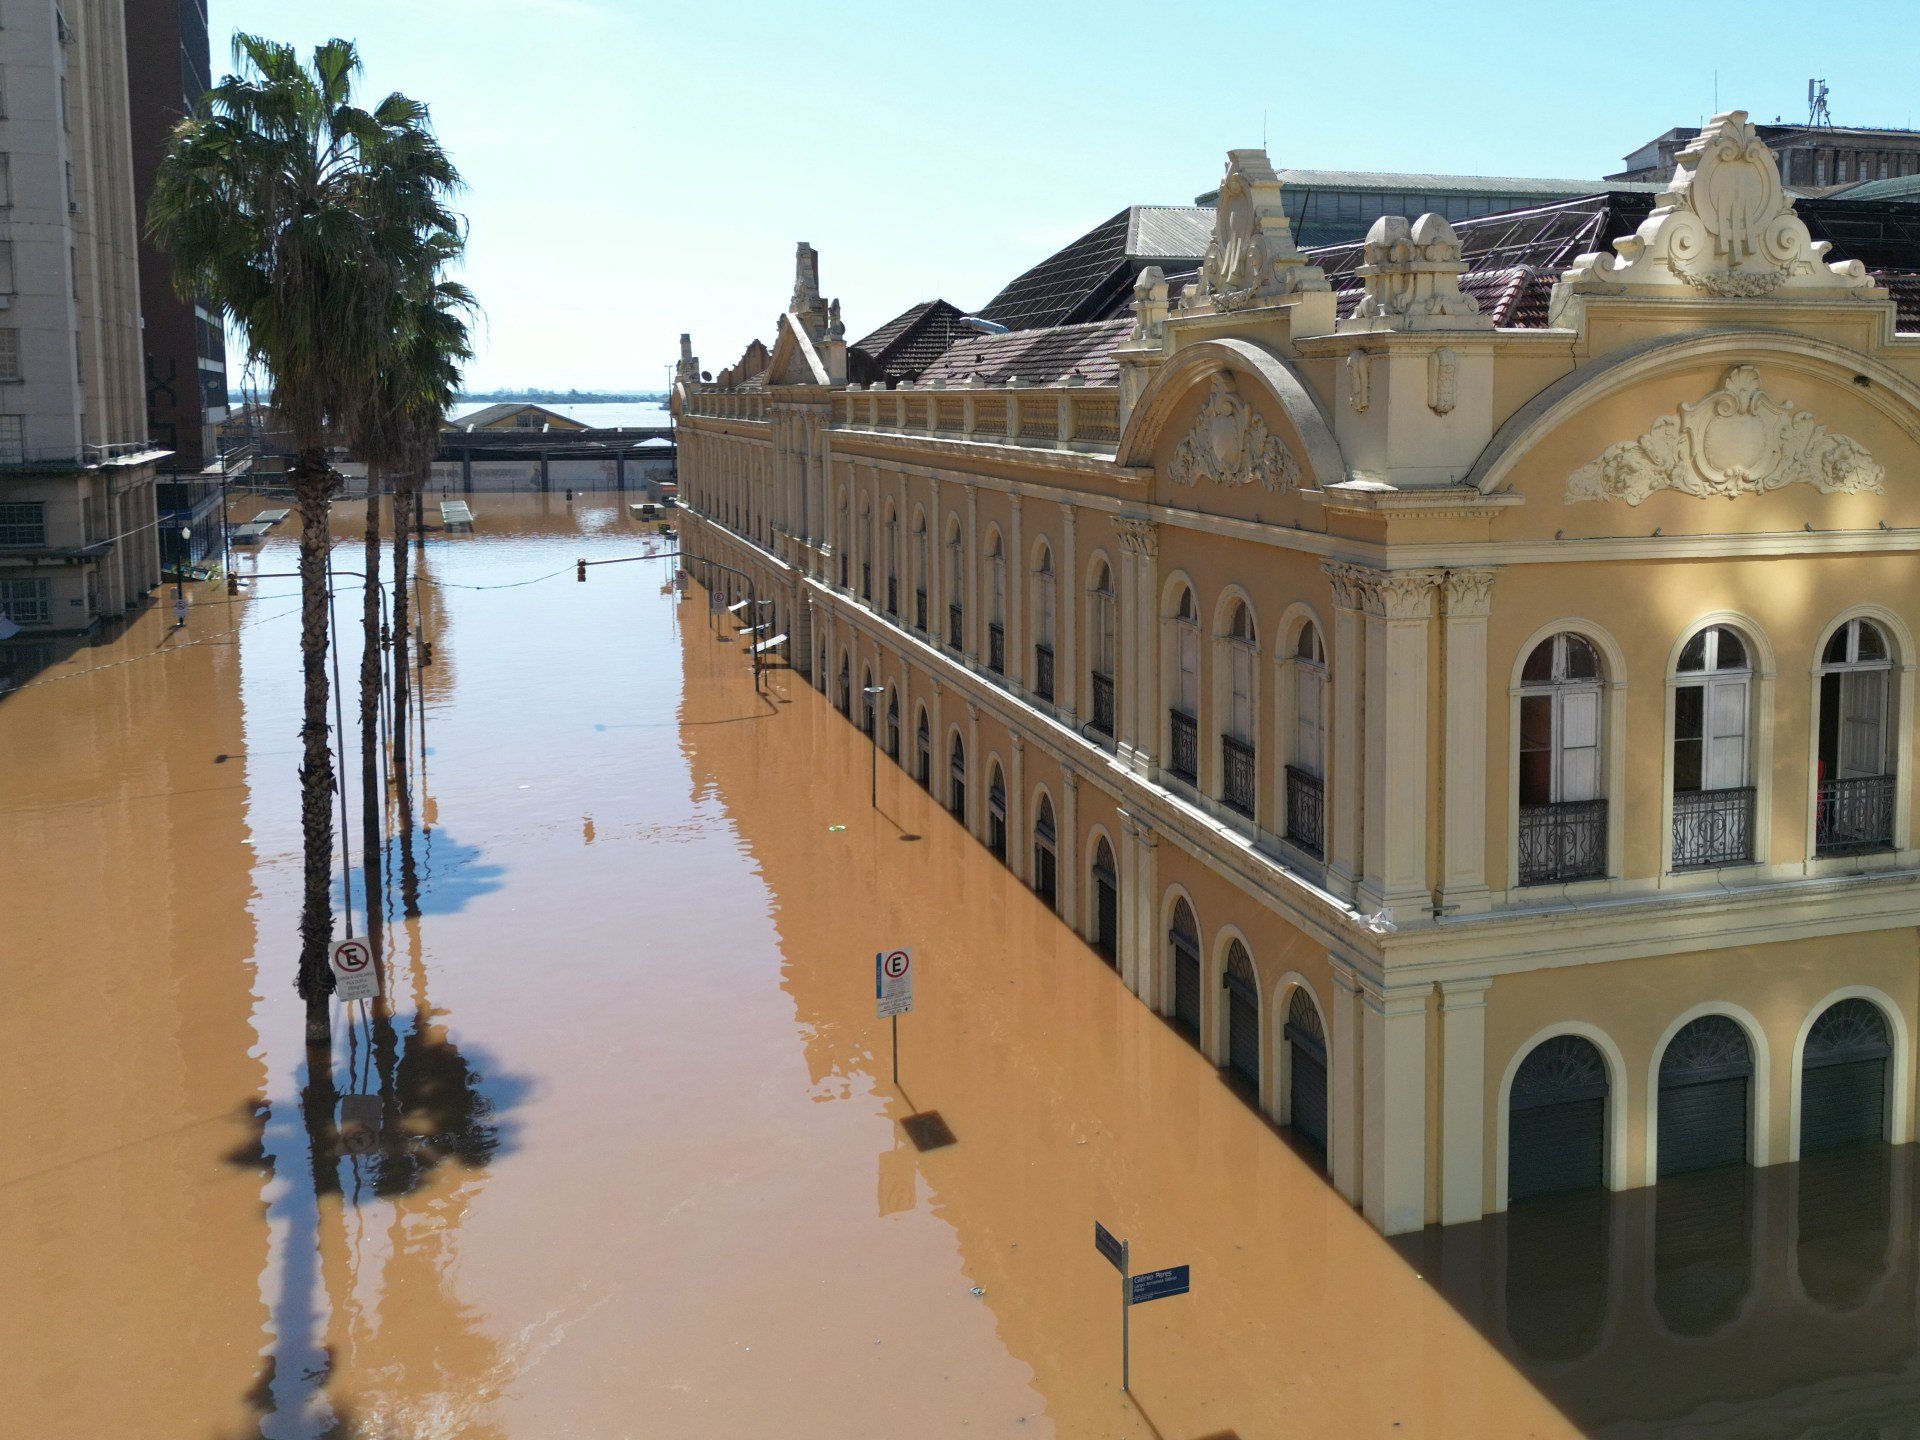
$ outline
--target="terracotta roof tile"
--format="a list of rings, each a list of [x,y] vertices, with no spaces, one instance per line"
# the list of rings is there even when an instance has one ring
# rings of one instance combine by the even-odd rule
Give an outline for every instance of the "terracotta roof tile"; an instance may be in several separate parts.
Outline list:
[[[1055,384],[1076,370],[1089,386],[1116,384],[1119,369],[1112,353],[1131,334],[1131,319],[1108,321],[977,336],[955,344],[922,374],[922,382],[938,379],[949,385],[970,377],[997,386],[1014,377],[1031,384]]]

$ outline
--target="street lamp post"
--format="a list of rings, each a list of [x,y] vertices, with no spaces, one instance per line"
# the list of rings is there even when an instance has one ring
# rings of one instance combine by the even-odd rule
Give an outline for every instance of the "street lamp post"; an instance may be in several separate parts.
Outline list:
[[[870,700],[873,711],[873,724],[869,727],[870,745],[870,808],[877,808],[877,728],[878,722],[877,697],[884,693],[884,686],[870,685],[862,688],[862,694]]]
[[[176,560],[176,592],[174,604],[174,612],[176,628],[185,625],[187,616],[187,604],[185,600],[183,587],[184,571],[190,552],[190,544],[192,532],[190,527],[182,526],[180,530],[181,550]]]

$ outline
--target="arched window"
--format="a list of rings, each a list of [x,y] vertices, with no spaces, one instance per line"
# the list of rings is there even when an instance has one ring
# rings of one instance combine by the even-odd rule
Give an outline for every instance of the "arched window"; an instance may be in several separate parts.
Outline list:
[[[900,756],[900,713],[897,693],[890,688],[888,694],[888,700],[886,716],[886,753],[898,763]]]
[[[1816,853],[1823,855],[1854,853],[1886,848],[1892,844],[1897,768],[1895,763],[1891,648],[1883,631],[1870,620],[1853,619],[1834,632],[1821,656],[1816,827]]]
[[[871,668],[867,666],[862,673],[862,716],[861,727],[864,733],[870,737],[875,734],[876,724],[875,690]]]
[[[1168,939],[1173,997],[1173,1019],[1197,1038],[1200,1022],[1200,938],[1198,925],[1192,910],[1185,898],[1176,899],[1169,925]]]
[[[846,492],[842,490],[839,500],[837,522],[837,534],[839,553],[839,582],[842,590],[850,586],[850,559],[853,543],[849,503]]]
[[[991,854],[1004,863],[1007,857],[1007,807],[1004,783],[1000,766],[996,762],[990,771],[988,799],[987,842]]]
[[[925,707],[920,708],[916,730],[916,779],[923,789],[931,790],[931,740],[929,720]]]
[[[1750,1096],[1754,1065],[1748,1037],[1739,1024],[1725,1015],[1706,1015],[1691,1022],[1676,1033],[1663,1051],[1659,1071],[1657,1171],[1659,1178],[1748,1161]]]
[[[1088,611],[1090,677],[1091,681],[1091,728],[1110,739],[1116,734],[1115,666],[1117,647],[1117,609],[1111,571],[1105,561],[1096,561]]]
[[[1169,709],[1169,744],[1168,767],[1170,773],[1189,782],[1196,781],[1198,756],[1197,717],[1199,678],[1199,637],[1198,618],[1191,589],[1183,585],[1176,600],[1172,622],[1173,638],[1173,692]]]
[[[1251,611],[1245,603],[1237,599],[1231,603],[1220,648],[1223,659],[1222,702],[1219,711],[1221,731],[1221,799],[1231,809],[1251,819],[1255,813],[1257,786],[1257,755],[1255,743],[1255,677],[1257,642]]]
[[[966,810],[966,762],[964,742],[958,732],[953,735],[950,752],[948,810],[965,824]]]
[[[1251,958],[1244,944],[1237,938],[1230,942],[1223,974],[1223,988],[1226,996],[1227,1056],[1229,1069],[1258,1089],[1260,1074],[1260,1039],[1258,985]]]
[[[947,641],[950,648],[957,653],[964,649],[964,613],[965,579],[962,532],[957,518],[950,515],[945,546],[947,557]]]
[[[913,578],[915,590],[914,626],[923,634],[929,633],[928,590],[931,575],[928,566],[928,535],[924,516],[916,516],[913,540]]]
[[[851,717],[851,686],[848,657],[843,651],[838,678],[838,707],[844,716]]]
[[[884,549],[886,610],[889,615],[897,617],[899,613],[899,565],[898,516],[890,503],[885,509],[884,530]]]
[[[1053,808],[1049,797],[1043,793],[1037,802],[1033,830],[1033,889],[1051,908],[1055,903],[1057,891],[1057,834]]]
[[[1563,632],[1540,643],[1527,659],[1522,673],[1519,749],[1519,879],[1522,884],[1563,882],[1605,875],[1607,865],[1607,805],[1603,791],[1601,719],[1604,674],[1594,645],[1578,634]]]
[[[873,596],[873,551],[872,510],[870,501],[863,496],[860,507],[860,540],[861,598],[870,602]]]
[[[1103,836],[1094,847],[1091,871],[1094,898],[1091,940],[1092,948],[1111,964],[1117,963],[1118,929],[1118,876],[1112,849]]]
[[[988,668],[993,674],[1005,675],[1006,574],[1005,559],[998,533],[992,532],[988,544],[989,597],[988,610]]]
[[[1823,1011],[1810,1029],[1803,1049],[1801,1087],[1801,1154],[1879,1140],[1885,1137],[1889,1104],[1889,1072],[1892,1053],[1889,1030],[1883,1011],[1864,997],[1840,1000]]]
[[[1032,629],[1034,656],[1034,696],[1049,703],[1054,697],[1054,660],[1055,578],[1050,547],[1043,540],[1038,548],[1033,579],[1033,602]]]
[[[1289,1123],[1297,1134],[1311,1142],[1324,1156],[1327,1143],[1328,1062],[1324,1029],[1316,1006],[1304,987],[1296,986],[1292,993],[1283,1032],[1288,1044]]]
[[[1310,619],[1300,627],[1291,659],[1292,681],[1291,758],[1286,770],[1286,832],[1289,840],[1316,856],[1323,854],[1327,690],[1326,659],[1321,632]]]
[[[1748,862],[1754,857],[1754,791],[1750,783],[1749,737],[1752,700],[1752,671],[1746,644],[1737,632],[1726,626],[1713,626],[1694,635],[1683,648],[1678,662],[1674,706],[1673,866],[1676,870]]]

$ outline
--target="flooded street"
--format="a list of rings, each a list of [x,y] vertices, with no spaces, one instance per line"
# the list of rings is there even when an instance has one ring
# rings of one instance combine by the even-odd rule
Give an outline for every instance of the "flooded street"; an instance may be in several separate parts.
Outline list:
[[[654,546],[606,500],[481,499],[475,535],[432,538],[418,560],[429,639],[417,915],[388,929],[393,1025],[336,1024],[335,1088],[377,1098],[377,1135],[335,1147],[324,1086],[309,1084],[294,984],[298,889],[296,582],[261,578],[238,600],[202,584],[183,635],[158,605],[111,642],[73,650],[0,705],[0,885],[7,986],[0,1019],[0,1431],[37,1436],[1128,1436],[1783,1436],[1915,1423],[1920,1371],[1911,1148],[1696,1187],[1532,1211],[1388,1244],[1203,1057],[883,755],[869,807],[870,744],[798,676],[776,669],[758,694],[738,642],[716,635],[703,594],[665,595],[670,559],[596,567],[578,584],[574,558],[617,559]],[[1133,1312],[1133,1399],[1121,1394],[1118,1278],[1092,1247],[1094,1221],[1131,1240],[1136,1271],[1190,1263],[1193,1292]],[[920,970],[892,1087],[886,1023],[873,1018],[873,952],[911,944]],[[359,593],[342,577],[340,674],[355,685]],[[294,537],[281,532],[239,570],[291,571]],[[936,1111],[952,1141],[920,1149],[900,1121]],[[340,508],[338,565],[358,569],[357,509]],[[358,867],[358,761],[347,789]]]

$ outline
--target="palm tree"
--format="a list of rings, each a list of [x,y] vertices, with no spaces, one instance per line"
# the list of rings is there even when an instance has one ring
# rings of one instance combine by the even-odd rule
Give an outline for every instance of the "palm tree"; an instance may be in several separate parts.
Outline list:
[[[459,283],[437,277],[413,298],[405,333],[410,339],[398,373],[405,376],[403,414],[406,443],[403,459],[395,471],[392,559],[395,601],[392,628],[395,724],[392,739],[396,791],[403,839],[410,844],[412,813],[408,736],[411,712],[410,623],[408,530],[448,411],[458,391],[462,365],[472,354],[467,320],[476,307],[472,295]]]
[[[425,108],[396,94],[369,112],[353,103],[360,58],[351,42],[337,38],[315,48],[309,68],[289,46],[242,33],[234,39],[235,67],[176,129],[158,173],[148,221],[154,240],[174,255],[176,288],[182,296],[205,296],[243,336],[249,353],[272,377],[272,404],[293,436],[296,454],[290,473],[301,518],[302,826],[305,860],[298,990],[305,1000],[308,1044],[329,1044],[332,830],[330,803],[335,781],[326,714],[328,504],[339,483],[325,448],[329,426],[343,425],[375,377],[395,292],[416,273],[431,235],[458,235],[458,223],[444,202],[454,176],[431,163],[438,146],[417,146],[408,138],[428,130]]]

